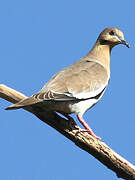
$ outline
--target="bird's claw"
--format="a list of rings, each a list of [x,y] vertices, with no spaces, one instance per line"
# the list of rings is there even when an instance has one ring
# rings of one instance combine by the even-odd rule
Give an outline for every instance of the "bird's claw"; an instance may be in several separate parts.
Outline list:
[[[94,138],[98,140],[101,140],[101,137],[97,136],[93,133],[90,133],[92,132],[86,129],[79,129],[76,133],[75,135],[77,136],[77,134],[82,132],[86,132]]]

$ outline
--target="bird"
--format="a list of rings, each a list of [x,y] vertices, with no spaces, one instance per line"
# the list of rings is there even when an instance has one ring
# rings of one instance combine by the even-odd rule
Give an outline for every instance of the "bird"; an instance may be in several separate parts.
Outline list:
[[[95,134],[91,128],[86,122],[83,117],[84,113],[96,104],[100,100],[104,93],[109,82],[110,78],[110,59],[111,51],[113,47],[119,44],[123,44],[129,48],[130,46],[128,42],[124,39],[124,35],[122,31],[115,27],[110,27],[104,29],[100,34],[91,50],[83,57],[71,65],[65,68],[58,72],[43,86],[41,90],[32,96],[18,102],[18,103],[10,105],[6,110],[10,110],[15,109],[24,108],[28,106],[34,107],[35,106],[41,108],[45,110],[54,111],[63,115],[69,120],[73,119],[70,114],[76,114],[77,118],[84,127],[84,132],[85,131],[96,139],[101,141],[101,138]]]

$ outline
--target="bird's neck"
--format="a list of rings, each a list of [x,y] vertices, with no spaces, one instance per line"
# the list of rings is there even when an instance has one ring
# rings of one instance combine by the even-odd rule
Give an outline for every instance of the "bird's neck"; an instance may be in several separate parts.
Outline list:
[[[97,41],[93,48],[92,49],[88,54],[87,56],[89,57],[93,56],[95,60],[96,61],[103,65],[107,70],[110,75],[110,56],[111,50],[112,48],[108,45],[102,45]]]

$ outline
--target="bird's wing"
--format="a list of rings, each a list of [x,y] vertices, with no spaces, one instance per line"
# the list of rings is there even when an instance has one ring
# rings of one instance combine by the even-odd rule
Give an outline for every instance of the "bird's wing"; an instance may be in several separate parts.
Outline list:
[[[105,68],[100,64],[96,62],[88,60],[84,60],[82,61],[80,60],[72,65],[58,72],[38,93],[33,95],[32,97],[28,98],[8,107],[7,109],[14,109],[34,104],[45,100],[62,101],[68,101],[80,99],[81,100],[91,98],[93,98],[99,94],[104,90],[108,83],[109,77]]]
[[[64,101],[68,100],[81,99],[86,99],[91,98],[96,96],[104,90],[108,83],[109,77],[105,68],[100,64],[96,62],[95,62],[87,60],[83,61],[80,61],[59,72],[42,88],[40,92],[34,95],[34,97],[45,100],[51,100],[49,99]]]

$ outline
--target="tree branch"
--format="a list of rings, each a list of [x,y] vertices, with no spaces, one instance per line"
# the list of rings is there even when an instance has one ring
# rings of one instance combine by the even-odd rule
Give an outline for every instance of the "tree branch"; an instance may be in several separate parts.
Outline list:
[[[32,113],[38,117],[38,118],[52,127],[58,131],[69,139],[73,142],[79,147],[93,156],[106,166],[117,174],[117,177],[122,178],[128,180],[135,180],[135,166],[133,165],[115,152],[104,143],[94,138],[87,133],[83,132],[84,133],[81,132],[77,133],[80,128],[75,124],[71,129],[71,125],[70,125],[68,120],[64,119],[54,112],[46,111],[44,111],[40,108],[41,109],[34,107],[28,106],[30,107],[25,107],[24,109]],[[6,86],[1,84],[0,87],[0,97],[10,102],[15,103],[27,97],[21,93]]]

